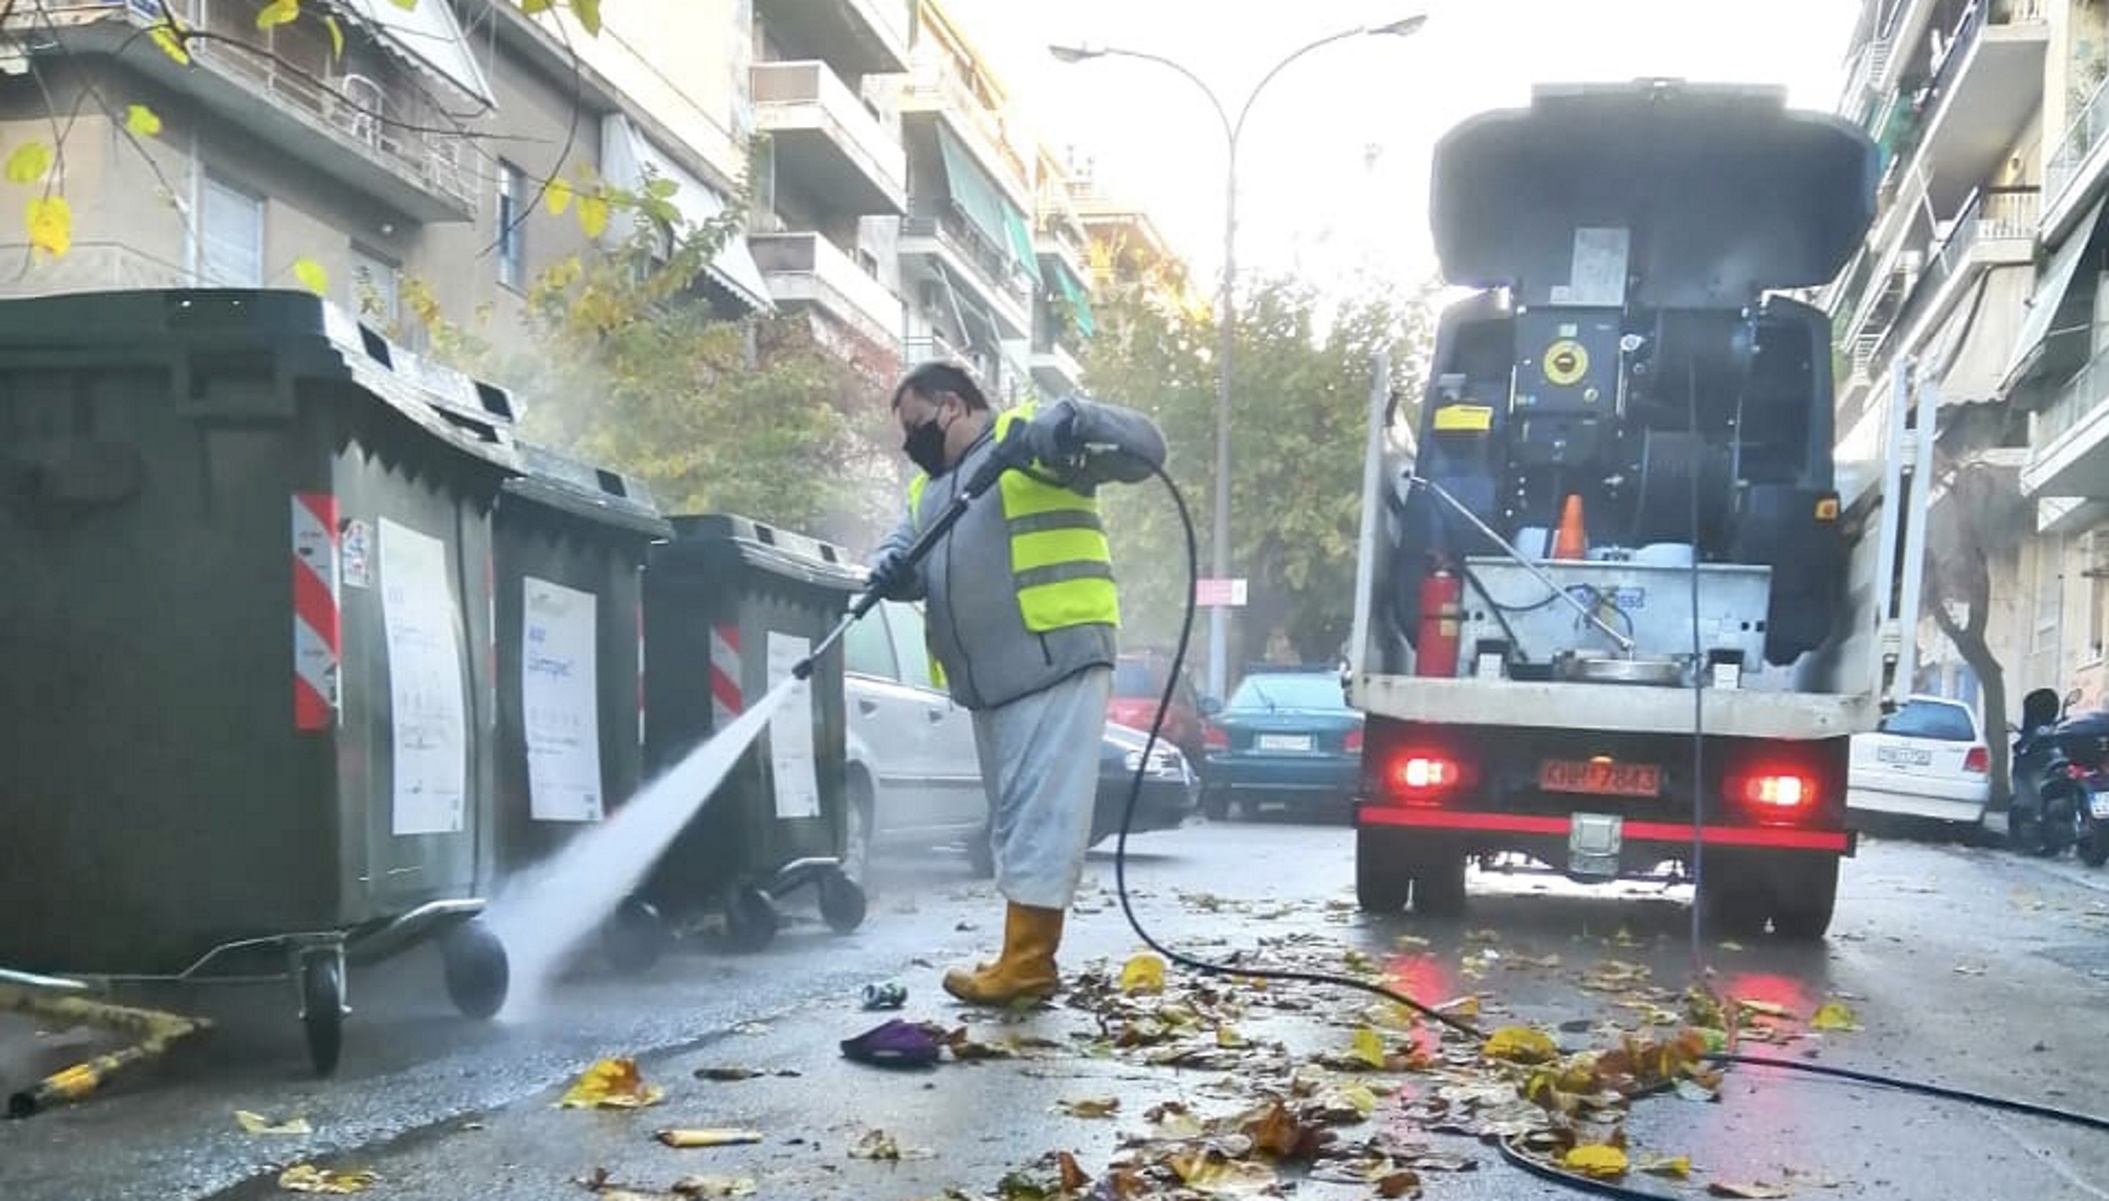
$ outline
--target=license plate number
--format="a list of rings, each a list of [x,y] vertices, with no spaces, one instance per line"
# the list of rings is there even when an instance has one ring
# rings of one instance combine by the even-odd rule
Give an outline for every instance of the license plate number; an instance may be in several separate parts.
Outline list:
[[[2090,814],[2094,819],[2109,821],[2109,794],[2095,794],[2090,797],[2089,804]]]
[[[1539,784],[1542,791],[1574,794],[1650,797],[1659,796],[1661,789],[1661,772],[1659,766],[1589,761],[1547,761],[1541,765]]]
[[[1931,752],[1923,749],[1904,747],[1885,747],[1877,747],[1877,757],[1880,762],[1900,766],[1931,766]]]
[[[1309,751],[1312,747],[1312,739],[1309,735],[1273,734],[1259,734],[1256,740],[1256,748],[1263,751]]]

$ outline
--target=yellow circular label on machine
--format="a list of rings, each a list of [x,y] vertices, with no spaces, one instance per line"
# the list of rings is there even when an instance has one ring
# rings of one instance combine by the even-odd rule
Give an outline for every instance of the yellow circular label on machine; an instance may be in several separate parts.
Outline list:
[[[1577,341],[1570,339],[1562,339],[1549,346],[1542,357],[1543,373],[1548,381],[1559,386],[1570,386],[1580,381],[1587,372],[1589,361],[1586,349]]]

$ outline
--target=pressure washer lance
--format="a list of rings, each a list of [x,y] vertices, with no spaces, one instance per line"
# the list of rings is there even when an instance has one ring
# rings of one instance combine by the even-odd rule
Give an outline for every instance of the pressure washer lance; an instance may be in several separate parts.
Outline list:
[[[956,494],[947,506],[917,537],[904,554],[901,563],[903,569],[915,566],[927,557],[965,514],[977,499],[996,484],[1007,471],[1028,468],[1030,460],[1019,438],[997,442],[989,457]],[[883,599],[875,589],[862,594],[838,623],[813,649],[811,654],[793,667],[792,675],[801,681],[809,679],[817,661],[826,654]]]

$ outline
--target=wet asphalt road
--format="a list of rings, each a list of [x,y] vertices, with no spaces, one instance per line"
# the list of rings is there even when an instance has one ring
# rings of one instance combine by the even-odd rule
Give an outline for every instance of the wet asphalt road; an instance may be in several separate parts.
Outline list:
[[[842,938],[808,917],[758,957],[682,949],[642,979],[585,971],[533,1020],[479,1025],[454,1017],[423,954],[354,977],[344,1066],[332,1082],[308,1080],[291,998],[274,989],[198,997],[220,1028],[161,1069],[87,1105],[0,1126],[0,1197],[56,1201],[273,1197],[276,1167],[305,1159],[379,1171],[373,1198],[587,1198],[576,1180],[601,1167],[633,1187],[663,1189],[684,1174],[752,1177],[759,1197],[917,1199],[955,1187],[991,1194],[1002,1174],[1051,1149],[1070,1149],[1095,1172],[1148,1105],[1179,1098],[1206,1105],[1222,1073],[1151,1068],[1077,1054],[895,1075],[844,1062],[835,1043],[875,1022],[854,1003],[863,981],[899,975],[912,991],[906,1017],[962,1020],[935,986],[940,967],[990,945],[1001,908],[953,853],[881,860],[866,928]],[[1753,1049],[2103,1112],[2109,1069],[2109,872],[2021,861],[1998,851],[1871,840],[1848,866],[1834,936],[1822,947],[1704,944],[1717,986],[1806,1015],[1827,998],[1846,998],[1863,1028]],[[1363,918],[1347,907],[1352,835],[1346,828],[1267,823],[1199,826],[1134,839],[1129,875],[1140,912],[1162,935],[1209,953],[1302,934],[1387,960],[1394,980],[1431,999],[1480,994],[1487,1024],[1633,1018],[1615,995],[1578,988],[1578,973],[1611,960],[1646,964],[1656,984],[1680,989],[1693,973],[1684,893],[1637,886],[1591,891],[1538,877],[1474,878],[1474,906],[1465,923]],[[2109,1137],[1863,1088],[1746,1069],[1733,1074],[1717,1105],[1666,1098],[1638,1104],[1628,1127],[1637,1153],[1688,1154],[1701,1171],[1683,1188],[1645,1181],[1664,1195],[1700,1195],[1707,1181],[1767,1180],[1808,1198],[2109,1198]],[[634,1054],[668,1100],[640,1113],[557,1111],[551,1104],[573,1073],[605,1054]],[[1476,1143],[1449,1140],[1480,1163],[1473,1173],[1428,1173],[1427,1197],[1573,1197],[1574,1193],[1518,1176]],[[1102,956],[1116,964],[1137,946],[1107,896],[1092,888],[1072,919],[1065,968]],[[1336,997],[1308,1012],[1257,1019],[1244,1033],[1310,1051],[1344,1045],[1351,1031],[1334,1020],[1363,1002]],[[664,1126],[752,1126],[768,1137],[754,1147],[672,1152],[649,1137]],[[976,1036],[1025,1031],[1063,1042],[1093,1026],[1091,1015],[1059,1007],[1022,1018],[1014,1030],[977,1022]],[[236,1126],[235,1109],[308,1119],[312,1136],[248,1136]],[[899,1164],[850,1158],[845,1149],[870,1127],[887,1129],[910,1154]],[[1111,1120],[1061,1116],[1057,1100],[1118,1095],[1123,1111]],[[697,1068],[732,1064],[801,1074],[718,1084],[694,1078]],[[1370,1188],[1304,1182],[1297,1197],[1368,1197]],[[1481,979],[1460,969],[1466,955],[1492,949]],[[1096,855],[1089,874],[1110,889],[1111,857]]]

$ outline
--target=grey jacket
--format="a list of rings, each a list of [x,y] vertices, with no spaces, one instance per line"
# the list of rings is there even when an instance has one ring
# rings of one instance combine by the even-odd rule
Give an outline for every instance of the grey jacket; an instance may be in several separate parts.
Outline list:
[[[998,491],[994,489],[982,496],[922,562],[911,583],[891,599],[925,601],[930,648],[945,672],[952,699],[969,710],[993,709],[1046,689],[1092,666],[1115,664],[1117,630],[1111,625],[1086,625],[1037,634],[1026,628],[1013,585],[1008,531]],[[1081,494],[1091,495],[1106,482],[1135,482],[1149,477],[1144,464],[1161,466],[1166,455],[1162,434],[1149,418],[1132,410],[1071,398],[1040,407],[1042,415],[1061,405],[1074,406],[1076,436],[1085,443],[1121,451],[1088,455],[1072,486]],[[908,514],[877,550],[876,563],[907,550],[922,525],[936,518],[994,450],[993,424],[950,471],[931,479],[921,495],[920,512]]]

